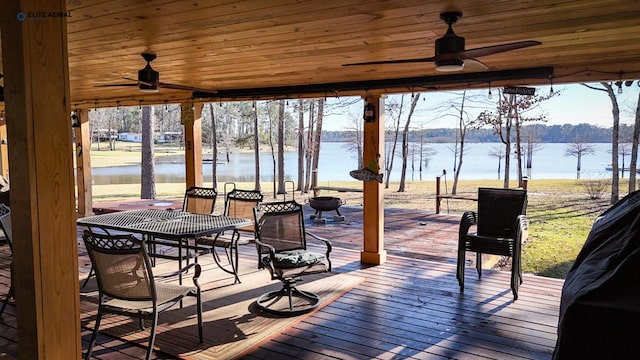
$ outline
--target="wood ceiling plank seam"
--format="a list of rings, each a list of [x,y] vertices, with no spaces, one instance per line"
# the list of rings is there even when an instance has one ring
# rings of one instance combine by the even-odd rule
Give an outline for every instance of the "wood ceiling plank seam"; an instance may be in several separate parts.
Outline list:
[[[301,27],[299,23],[279,26],[270,26],[266,28],[255,28],[227,33],[217,33],[217,28],[204,27],[197,30],[177,31],[167,35],[161,35],[157,37],[158,41],[163,43],[173,41],[185,41],[204,38],[221,38],[220,42],[228,42],[242,40],[250,40],[256,42],[264,42],[274,37],[281,37],[277,41],[299,38],[297,34],[309,34],[313,36],[340,35],[352,33],[366,33],[371,32],[382,35],[388,32],[414,31],[415,27],[424,29],[423,35],[434,36],[440,36],[429,29],[428,25],[421,22],[407,21],[413,17],[387,18],[372,22],[371,15],[363,14],[354,14],[342,17],[334,23],[331,30],[327,30],[325,21],[314,21],[311,27],[307,28]],[[107,43],[115,43],[123,41],[122,37],[110,38],[104,34],[100,40]],[[91,43],[70,39],[71,43],[76,43],[80,46]],[[357,24],[364,24],[366,29],[358,29]],[[352,30],[345,31],[341,26],[349,26]],[[375,23],[375,28],[371,29],[371,23]],[[256,29],[261,30],[256,34]],[[75,45],[71,49],[75,49]]]
[[[480,13],[476,13],[465,11],[463,16],[455,26],[464,29],[468,27],[473,28],[484,24],[495,25],[497,22],[501,28],[504,22],[517,22],[536,20],[539,18],[556,18],[560,14],[566,14],[566,17],[603,15],[601,16],[614,16],[624,11],[632,11],[638,9],[638,5],[628,1],[612,0],[604,0],[602,1],[592,0],[586,1],[537,1],[534,3],[530,3],[525,7],[519,2],[514,1],[510,5],[506,4],[498,7],[493,7],[489,10]]]
[[[501,36],[500,34],[505,31],[509,33],[518,34],[524,34],[529,33],[534,34],[542,32],[571,33],[580,32],[587,28],[609,29],[607,28],[617,29],[621,32],[625,31],[624,27],[619,24],[626,23],[633,25],[637,25],[640,14],[640,7],[633,11],[629,11],[611,16],[603,17],[600,15],[573,17],[569,20],[565,18],[560,19],[551,15],[547,18],[532,18],[526,22],[518,21],[501,24],[499,33],[495,32],[496,27],[492,24],[477,25],[470,31],[463,34],[461,31],[455,31],[461,36],[472,39],[479,42],[485,39],[489,39]]]
[[[88,20],[92,20],[90,22],[74,21],[70,22],[70,32],[77,32],[99,28],[95,24],[95,22],[101,22],[101,27],[106,27],[121,24],[131,19],[142,20],[151,18],[164,20],[165,19],[177,19],[184,14],[192,14],[195,10],[200,17],[212,10],[215,14],[219,13],[232,14],[239,14],[244,11],[238,10],[239,7],[245,8],[244,12],[255,10],[264,10],[270,8],[291,4],[293,0],[248,1],[244,0],[218,1],[215,2],[207,1],[203,3],[180,0],[174,0],[170,1],[160,1],[150,4],[143,2],[135,2],[132,7],[119,8],[116,6],[109,6],[105,10],[101,11],[98,9],[86,9],[81,19]],[[240,5],[249,3],[254,4],[254,8],[250,10]],[[103,1],[104,5],[108,5],[113,1]],[[71,8],[72,16],[75,9]]]
[[[179,28],[166,34],[156,34],[157,43],[164,43],[177,40],[184,41],[202,38],[220,38],[226,41],[241,39],[253,39],[257,37],[268,38],[279,35],[298,34],[303,33],[309,27],[308,31],[326,31],[326,20],[306,21],[302,19],[293,17],[289,24],[275,25],[268,22],[261,24],[254,23],[251,27],[243,29],[233,29],[233,26],[215,27],[200,27],[196,29],[183,29]],[[369,14],[350,14],[338,17],[330,18],[333,23],[336,32],[342,31],[340,25],[349,25],[353,27],[355,23],[352,18],[357,17],[362,19],[360,22],[370,29],[373,23],[380,26],[385,26],[378,24],[390,21],[395,21],[396,17],[376,22],[372,21],[377,16]],[[98,39],[102,37],[108,37],[103,41],[114,42],[127,41],[131,34],[115,26],[111,32],[97,33],[95,38],[90,38],[89,32],[84,32],[82,38],[69,35],[70,49],[75,49],[74,44],[81,40]],[[409,22],[406,17],[400,19],[400,27],[405,25]],[[399,22],[394,22],[389,25],[396,28]],[[424,24],[426,33],[429,33],[428,25]],[[414,21],[410,24],[422,24]],[[132,29],[136,31],[141,32],[141,29]]]
[[[320,47],[316,48],[310,47],[305,47],[283,48],[278,51],[263,52],[265,53],[255,52],[249,52],[250,56],[241,54],[242,61],[248,62],[257,60],[266,61],[276,59],[283,59],[306,55],[307,59],[315,56],[322,57],[329,55],[333,55],[336,51],[340,54],[339,58],[345,61],[348,60],[346,50],[356,53],[367,50],[367,48],[360,49],[352,44],[340,44],[340,46],[335,46],[330,48]],[[192,68],[196,68],[201,65],[219,65],[223,66],[225,62],[232,61],[237,61],[239,54],[235,53],[221,53],[214,57],[198,56],[198,52],[192,52],[188,58],[183,56],[170,58],[161,57],[154,61],[153,67],[162,74],[174,73],[178,73],[183,70],[177,67],[180,63]],[[70,66],[73,70],[71,71],[81,70],[86,73],[98,71],[99,72],[105,73],[105,68],[111,65],[115,65],[120,69],[125,69],[134,67],[129,75],[131,76],[135,75],[135,70],[144,67],[144,61],[140,58],[132,66],[121,62],[114,64],[104,61],[88,61],[82,62],[83,66],[76,68],[77,62],[70,60]],[[389,49],[381,47],[377,52],[382,53],[387,52],[391,54],[399,49],[405,49],[414,53],[421,53],[426,56],[433,55],[432,51],[421,42],[403,42],[401,47],[395,46]],[[340,66],[341,62],[334,65]],[[90,77],[94,74],[88,74]]]
[[[593,31],[589,31],[591,32],[587,32],[589,33],[593,33]],[[163,57],[163,59],[166,59],[166,57]]]
[[[185,33],[202,28],[215,28],[219,30],[221,35],[233,33],[249,26],[250,29],[260,29],[283,25],[277,22],[285,22],[289,24],[301,23],[317,20],[320,10],[326,18],[328,13],[335,13],[339,15],[350,15],[349,9],[351,5],[338,2],[336,7],[327,8],[325,3],[309,0],[305,7],[299,4],[292,8],[286,5],[268,7],[273,10],[270,14],[265,14],[264,8],[258,8],[242,12],[237,11],[221,12],[216,7],[200,8],[197,12],[187,11],[181,14],[174,12],[167,12],[167,14],[158,14],[152,18],[154,22],[162,23],[162,31],[167,34],[176,33]],[[125,33],[129,31],[139,30],[138,22],[121,21],[99,28],[113,30],[106,33]],[[76,32],[71,22],[69,32],[70,41],[77,40],[87,40],[83,32]],[[151,19],[143,19],[141,23],[151,22]],[[262,4],[272,4],[266,1]],[[286,16],[279,16],[283,12]]]

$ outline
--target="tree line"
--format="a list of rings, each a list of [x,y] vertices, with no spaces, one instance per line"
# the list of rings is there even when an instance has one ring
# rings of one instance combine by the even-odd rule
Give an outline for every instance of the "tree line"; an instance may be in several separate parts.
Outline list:
[[[570,125],[546,125],[546,115],[538,111],[539,104],[560,93],[533,96],[506,94],[499,90],[496,99],[477,93],[462,91],[445,103],[434,105],[435,116],[454,118],[458,126],[452,129],[426,129],[422,123],[410,122],[417,112],[416,105],[420,99],[427,100],[428,94],[412,93],[389,97],[385,102],[385,135],[387,144],[384,156],[385,187],[389,187],[389,178],[396,156],[401,160],[401,180],[397,191],[404,191],[406,170],[411,146],[411,157],[416,155],[416,143],[420,144],[417,152],[420,159],[428,158],[430,149],[425,144],[436,142],[455,143],[454,153],[456,158],[453,193],[464,161],[465,142],[498,142],[504,145],[496,156],[504,160],[504,186],[509,187],[510,162],[514,157],[518,171],[518,184],[522,184],[526,169],[537,144],[545,142],[563,142],[577,144],[601,142],[612,143],[613,180],[612,185],[612,204],[618,200],[617,186],[618,146],[622,143],[632,143],[630,168],[635,170],[637,163],[638,138],[640,131],[640,109],[636,114],[636,123],[632,126],[619,124],[619,108],[613,83],[600,83],[601,86],[589,85],[592,89],[606,92],[612,102],[613,127],[608,129],[588,124]],[[284,152],[293,150],[297,152],[298,160],[297,190],[306,192],[315,187],[320,148],[323,141],[344,141],[362,155],[363,142],[362,135],[363,124],[362,113],[352,114],[353,104],[362,103],[360,98],[333,99],[329,102],[322,98],[314,99],[205,103],[201,114],[203,147],[209,146],[214,157],[213,178],[216,187],[216,160],[232,151],[251,150],[255,153],[255,188],[260,191],[260,153],[266,151],[272,155],[274,191],[284,194]],[[183,131],[180,122],[181,109],[178,105],[166,104],[161,106],[120,107],[90,111],[89,116],[92,133],[111,133],[111,128],[121,132],[140,132],[148,140],[143,141],[143,171],[147,174],[143,179],[153,178],[153,148],[155,133]],[[345,131],[323,131],[323,118],[337,114],[345,118]],[[572,156],[580,156],[588,152],[578,145]],[[631,171],[629,190],[635,189],[635,171]],[[150,189],[143,196],[154,197],[151,185]],[[115,148],[115,141],[109,141],[109,149]],[[98,134],[95,139],[98,143],[101,138]]]
[[[584,123],[575,125],[569,124],[560,125],[532,124],[523,126],[523,131],[527,133],[532,133],[536,134],[537,143],[573,143],[577,138],[581,139],[583,143],[610,143],[612,128],[608,128]],[[424,142],[431,143],[455,143],[458,135],[458,129],[454,128],[430,128],[410,131],[408,136],[410,142],[419,142],[421,137]],[[470,143],[483,143],[500,142],[494,133],[493,129],[486,128],[474,129],[467,130],[466,141]],[[356,135],[350,130],[328,130],[323,132],[323,141],[330,142],[348,142]],[[631,142],[634,129],[633,125],[620,124],[620,131],[622,142]]]

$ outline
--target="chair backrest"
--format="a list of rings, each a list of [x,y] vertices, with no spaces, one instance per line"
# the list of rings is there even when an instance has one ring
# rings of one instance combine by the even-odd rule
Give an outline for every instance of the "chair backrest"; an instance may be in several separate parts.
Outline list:
[[[516,189],[490,188],[478,188],[478,208],[477,233],[482,236],[505,237],[510,238],[514,236],[515,232],[515,226],[518,215],[526,214],[527,200],[527,194],[526,190]]]
[[[85,246],[92,262],[100,292],[110,297],[118,299],[149,301],[155,302],[156,293],[151,264],[143,242],[130,234],[120,234],[116,235],[100,234],[85,230],[83,236]]]
[[[199,214],[211,214],[213,213],[217,196],[217,191],[215,188],[197,187],[191,187],[186,190],[183,205],[183,211]]]
[[[257,228],[256,234],[259,240],[274,247],[276,252],[300,249],[306,249],[306,241],[304,225],[303,207],[295,201],[285,201],[283,202],[260,203],[254,210],[255,221]]]
[[[12,251],[12,234],[11,213],[10,208],[4,204],[0,204],[0,226],[1,226],[6,238],[11,251]]]
[[[263,194],[257,190],[243,190],[235,189],[230,192],[227,195],[225,203],[225,208],[224,215],[231,217],[252,219],[254,216],[254,209],[263,199]],[[256,227],[252,224],[238,229],[239,231],[250,232],[254,232]]]

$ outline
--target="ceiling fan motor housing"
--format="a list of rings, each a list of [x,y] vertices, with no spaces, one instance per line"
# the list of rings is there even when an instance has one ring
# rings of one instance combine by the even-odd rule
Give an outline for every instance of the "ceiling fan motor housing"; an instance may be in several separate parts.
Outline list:
[[[139,89],[143,91],[148,91],[152,92],[154,91],[158,91],[159,73],[151,68],[149,64],[144,68],[138,71]]]

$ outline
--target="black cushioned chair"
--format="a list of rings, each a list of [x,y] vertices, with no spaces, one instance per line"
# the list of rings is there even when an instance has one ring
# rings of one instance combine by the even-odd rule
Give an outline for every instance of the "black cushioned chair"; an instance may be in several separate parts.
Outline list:
[[[302,205],[294,201],[284,201],[285,202],[261,203],[255,209],[256,233],[257,237],[256,241],[262,265],[269,270],[272,279],[282,281],[282,289],[266,293],[259,297],[257,301],[258,307],[267,312],[288,316],[301,314],[313,310],[318,304],[320,299],[316,294],[297,289],[295,283],[306,275],[322,273],[331,271],[331,263],[329,257],[332,247],[329,241],[305,231]],[[308,251],[306,234],[318,241],[326,251],[323,253]]]
[[[240,283],[238,272],[238,245],[244,245],[254,243],[255,237],[255,227],[252,223],[251,225],[236,229],[229,234],[228,233],[219,233],[214,237],[202,237],[197,239],[197,245],[209,245],[215,262],[222,270],[235,276],[235,283]],[[234,189],[226,195],[225,204],[224,215],[229,217],[253,219],[254,215],[253,210],[263,199],[263,194],[257,190],[246,190]],[[228,263],[228,267],[221,263],[220,257],[216,251],[216,247],[224,249]]]
[[[468,211],[463,214],[460,222],[459,233],[457,267],[457,277],[461,292],[464,292],[464,282],[466,251],[476,252],[476,270],[480,279],[482,274],[482,253],[512,257],[511,277],[511,287],[515,302],[518,297],[518,287],[522,283],[521,270],[521,243],[528,237],[528,221],[526,217],[527,197],[526,190],[513,189],[478,188],[478,212]],[[476,231],[470,231],[475,224]]]
[[[96,340],[102,316],[106,313],[111,313],[138,318],[140,322],[140,327],[144,330],[144,320],[152,321],[146,359],[150,359],[154,344],[159,313],[165,311],[181,301],[186,296],[196,297],[196,308],[199,336],[201,343],[203,339],[202,326],[202,309],[201,292],[198,281],[201,271],[201,266],[195,263],[182,269],[184,273],[191,268],[195,268],[193,280],[194,286],[187,286],[155,281],[161,277],[154,278],[151,262],[142,241],[137,239],[132,235],[117,235],[97,234],[85,229],[83,236],[83,240],[95,271],[99,291],[98,310],[95,325],[86,356],[90,360]],[[174,273],[163,277],[168,278],[178,274]]]

